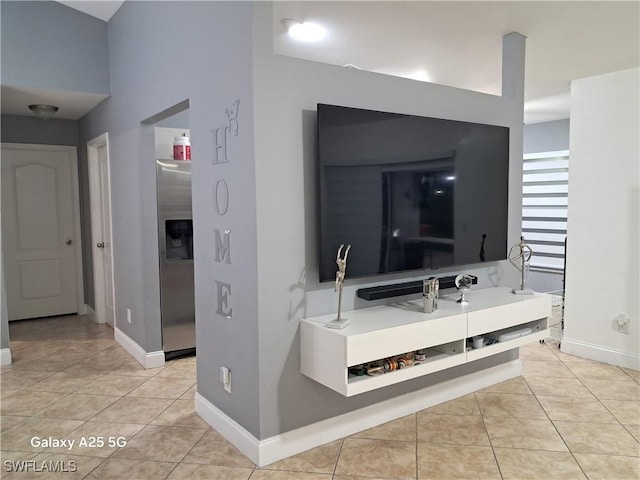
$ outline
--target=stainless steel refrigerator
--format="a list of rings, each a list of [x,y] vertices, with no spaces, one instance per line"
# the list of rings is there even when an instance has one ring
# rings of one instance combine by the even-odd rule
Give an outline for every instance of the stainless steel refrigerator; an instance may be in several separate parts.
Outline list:
[[[160,287],[163,349],[167,358],[195,353],[195,316],[194,293],[193,235],[191,189],[191,161],[157,160],[157,181]]]

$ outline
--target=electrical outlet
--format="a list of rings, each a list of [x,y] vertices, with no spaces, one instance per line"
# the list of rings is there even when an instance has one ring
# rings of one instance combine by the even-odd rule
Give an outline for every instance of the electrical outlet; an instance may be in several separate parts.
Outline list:
[[[626,314],[619,314],[614,320],[617,327],[618,332],[625,334],[629,334],[629,327],[630,319],[628,315]]]
[[[222,384],[223,382],[223,387],[226,392],[231,393],[231,370],[226,367],[220,367],[220,380]]]
[[[126,315],[127,321],[128,323],[132,323],[132,312],[130,308],[127,308],[126,311]]]

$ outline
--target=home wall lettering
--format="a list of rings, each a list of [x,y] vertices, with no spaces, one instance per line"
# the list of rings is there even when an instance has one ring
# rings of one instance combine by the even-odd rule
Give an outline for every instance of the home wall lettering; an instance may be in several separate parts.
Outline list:
[[[227,145],[231,137],[237,137],[239,133],[238,116],[240,99],[236,99],[230,108],[225,109],[227,120],[226,124],[213,130],[214,154],[211,164],[220,166],[221,172],[224,172],[223,165],[230,164]],[[214,228],[215,255],[214,260],[218,263],[231,265],[231,229]],[[231,283],[221,280],[215,280],[216,286],[216,314],[228,319],[232,319]],[[213,194],[215,211],[223,220],[229,210],[230,198],[230,191],[225,178],[221,177],[215,182]],[[223,224],[224,220],[218,223]]]

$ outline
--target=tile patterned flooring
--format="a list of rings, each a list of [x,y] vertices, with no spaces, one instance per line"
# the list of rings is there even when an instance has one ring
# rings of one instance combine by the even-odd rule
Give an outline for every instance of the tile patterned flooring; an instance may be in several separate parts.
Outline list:
[[[113,331],[105,325],[94,325],[84,317],[71,316],[10,323],[13,364],[1,371],[1,478],[127,479],[296,480],[504,478],[509,479],[640,479],[640,373],[564,354],[552,344],[537,344],[521,348],[522,376],[331,443],[259,469],[192,411],[196,380],[195,358],[172,360],[160,369],[144,370],[113,340]],[[37,467],[58,462],[69,467],[74,460],[77,471],[64,473],[8,472],[7,462],[32,459]],[[79,445],[81,437],[126,437],[126,447]],[[31,446],[31,437],[75,439],[75,447]]]

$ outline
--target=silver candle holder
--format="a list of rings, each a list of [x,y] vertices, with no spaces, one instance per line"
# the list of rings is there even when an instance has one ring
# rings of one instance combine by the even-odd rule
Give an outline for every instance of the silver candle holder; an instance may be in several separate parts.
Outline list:
[[[433,313],[438,307],[439,285],[439,279],[435,277],[431,277],[423,281],[423,309],[424,313]]]
[[[512,246],[509,252],[509,261],[520,273],[520,290],[513,289],[511,293],[518,295],[530,295],[534,293],[533,290],[525,288],[526,272],[528,272],[529,261],[534,251],[526,244],[523,236],[521,236],[518,244]]]

